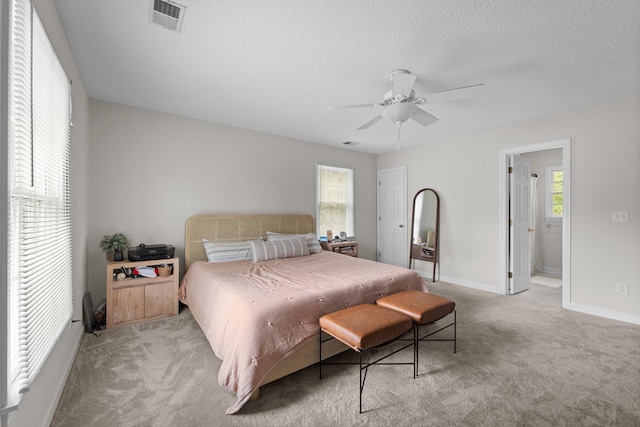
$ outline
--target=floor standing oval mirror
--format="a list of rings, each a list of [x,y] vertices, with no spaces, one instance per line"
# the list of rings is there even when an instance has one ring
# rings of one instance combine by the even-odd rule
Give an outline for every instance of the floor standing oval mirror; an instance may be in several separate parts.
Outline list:
[[[411,230],[411,244],[409,264],[411,268],[413,259],[432,263],[432,281],[435,282],[436,274],[436,267],[438,263],[439,237],[439,197],[436,191],[428,187],[417,192],[414,198],[413,203]]]

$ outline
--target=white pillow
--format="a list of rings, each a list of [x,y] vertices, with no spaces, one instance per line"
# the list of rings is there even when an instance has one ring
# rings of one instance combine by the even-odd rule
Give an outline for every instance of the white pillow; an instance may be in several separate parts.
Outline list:
[[[230,241],[212,242],[205,239],[202,239],[208,261],[212,263],[216,263],[246,260],[252,260],[252,254],[251,247],[248,241]]]
[[[249,241],[253,255],[251,260],[254,264],[262,261],[266,261],[272,259],[280,259],[303,256],[308,256],[309,252],[306,240],[304,237],[299,237],[295,238],[273,241]]]
[[[309,253],[312,254],[320,253],[323,250],[319,242],[315,233],[299,234],[288,234],[278,233],[267,231],[266,233],[269,241],[273,241],[286,239],[290,239],[296,237],[305,237],[308,247]]]

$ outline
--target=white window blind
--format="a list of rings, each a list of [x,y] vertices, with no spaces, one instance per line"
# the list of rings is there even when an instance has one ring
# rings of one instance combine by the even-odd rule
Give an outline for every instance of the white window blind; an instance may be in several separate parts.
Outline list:
[[[344,231],[350,236],[354,234],[354,170],[349,168],[345,168],[322,165],[317,165],[317,226],[316,230],[319,236],[324,236],[327,230],[332,230],[333,235],[337,236],[339,232]]]
[[[2,390],[2,405],[5,413],[16,406],[21,396],[31,385],[63,330],[69,323],[72,313],[71,199],[70,190],[70,123],[71,109],[70,84],[49,42],[43,27],[28,0],[12,0],[10,13],[8,79],[7,191],[8,229],[6,234],[7,244],[7,276],[3,278],[7,284],[7,338],[2,376],[6,375],[6,389]]]

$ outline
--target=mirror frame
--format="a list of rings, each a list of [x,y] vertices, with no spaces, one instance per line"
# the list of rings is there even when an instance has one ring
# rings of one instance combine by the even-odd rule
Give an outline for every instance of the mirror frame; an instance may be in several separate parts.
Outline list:
[[[439,221],[440,223],[439,207],[440,201],[438,193],[433,188],[423,188],[416,193],[413,199],[411,222],[410,244],[409,251],[409,266],[411,269],[413,259],[428,261],[433,262],[432,282],[436,282],[436,267],[438,263],[439,255]],[[436,208],[435,231],[435,241],[432,261],[420,256],[420,252],[418,249],[418,255],[414,257],[414,227],[416,212],[415,213],[416,205],[416,201],[419,195],[426,192],[432,192],[436,199]]]

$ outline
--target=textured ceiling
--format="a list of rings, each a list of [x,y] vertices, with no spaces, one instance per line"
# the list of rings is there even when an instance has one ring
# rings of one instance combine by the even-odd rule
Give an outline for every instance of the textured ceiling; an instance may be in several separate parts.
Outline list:
[[[423,105],[424,109],[441,120],[426,128],[411,120],[401,127],[402,147],[417,145],[640,94],[640,0],[415,0],[389,1],[355,0],[225,1],[179,0],[187,8],[180,34],[149,23],[149,0],[55,0],[89,97],[343,148],[346,140],[360,144],[349,149],[372,153],[382,153],[396,150],[397,126],[384,119],[365,130],[355,130],[380,111],[375,108],[328,110],[328,105],[374,103],[382,101],[384,93],[392,88],[386,76],[399,67],[417,73],[416,96],[426,96],[432,92],[483,83],[487,87],[483,97]]]

